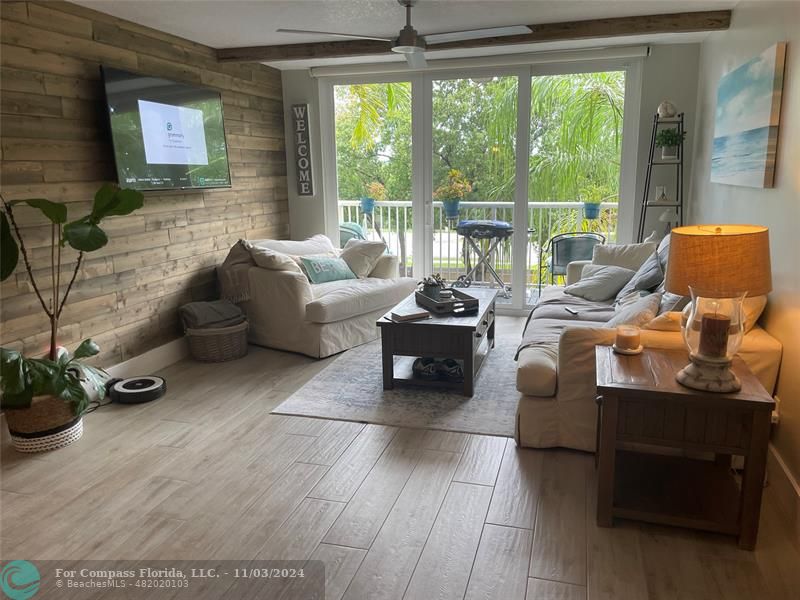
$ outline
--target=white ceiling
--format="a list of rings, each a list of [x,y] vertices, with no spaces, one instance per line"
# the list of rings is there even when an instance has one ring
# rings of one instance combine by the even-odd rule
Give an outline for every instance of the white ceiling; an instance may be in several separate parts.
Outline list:
[[[215,48],[312,42],[341,39],[328,36],[276,33],[277,28],[306,29],[394,37],[404,24],[404,9],[394,0],[73,0],[78,4]],[[532,24],[601,18],[733,8],[737,0],[420,0],[412,12],[412,23],[421,34],[516,24]],[[534,46],[430,52],[425,54],[430,58],[450,58],[524,51],[638,43],[684,43],[702,40],[706,34],[674,34],[631,38],[615,38],[607,43],[593,40],[576,43],[538,44]],[[354,58],[269,63],[280,68],[297,68],[326,64],[341,64],[365,62],[363,56]],[[404,60],[396,55],[374,57],[379,61]]]

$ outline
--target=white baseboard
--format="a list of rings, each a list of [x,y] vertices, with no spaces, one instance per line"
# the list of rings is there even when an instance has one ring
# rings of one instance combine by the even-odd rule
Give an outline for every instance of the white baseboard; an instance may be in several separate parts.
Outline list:
[[[768,482],[774,493],[780,511],[786,524],[794,534],[791,539],[796,547],[800,552],[800,486],[776,448],[770,443],[767,461]]]
[[[188,356],[188,348],[185,338],[182,337],[155,348],[135,357],[106,369],[112,377],[125,378],[156,373],[165,367],[179,361]]]

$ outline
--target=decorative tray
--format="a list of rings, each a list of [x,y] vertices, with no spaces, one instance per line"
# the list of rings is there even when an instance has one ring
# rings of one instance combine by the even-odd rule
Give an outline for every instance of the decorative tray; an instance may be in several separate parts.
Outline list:
[[[415,298],[418,305],[423,307],[436,315],[441,315],[452,314],[455,316],[467,315],[477,312],[479,308],[479,300],[455,288],[445,288],[453,293],[453,298],[436,300],[426,295],[419,291],[416,291]]]

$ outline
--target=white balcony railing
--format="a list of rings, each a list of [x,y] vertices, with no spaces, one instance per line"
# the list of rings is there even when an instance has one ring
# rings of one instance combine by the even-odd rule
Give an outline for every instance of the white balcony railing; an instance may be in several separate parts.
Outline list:
[[[618,205],[614,203],[602,203],[599,219],[583,219],[583,202],[529,202],[527,223],[528,239],[526,258],[527,286],[538,284],[538,270],[539,251],[554,234],[577,231],[591,231],[603,234],[608,241],[616,241]],[[384,201],[375,203],[374,215],[371,220],[362,214],[359,200],[339,200],[339,221],[360,223],[370,239],[383,238],[391,252],[401,258],[400,275],[410,275],[413,258],[412,203],[408,201]],[[441,202],[433,202],[433,271],[449,281],[454,280],[476,262],[476,258],[445,217]],[[473,201],[461,203],[460,219],[485,219],[506,221],[513,224],[514,202]],[[492,259],[492,265],[507,285],[511,285],[511,238],[500,244]],[[488,274],[479,272],[475,279],[490,284],[492,279]]]

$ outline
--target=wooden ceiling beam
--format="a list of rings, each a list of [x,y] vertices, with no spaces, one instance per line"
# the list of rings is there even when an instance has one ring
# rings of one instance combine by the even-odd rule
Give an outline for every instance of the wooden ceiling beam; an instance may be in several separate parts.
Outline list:
[[[725,30],[730,26],[731,10],[691,12],[598,19],[529,25],[531,33],[527,34],[450,42],[428,46],[430,51],[524,44],[669,33],[686,33]],[[335,58],[383,54],[391,52],[391,43],[369,40],[347,40],[341,41],[217,49],[217,57],[220,62],[262,62],[322,58]]]

